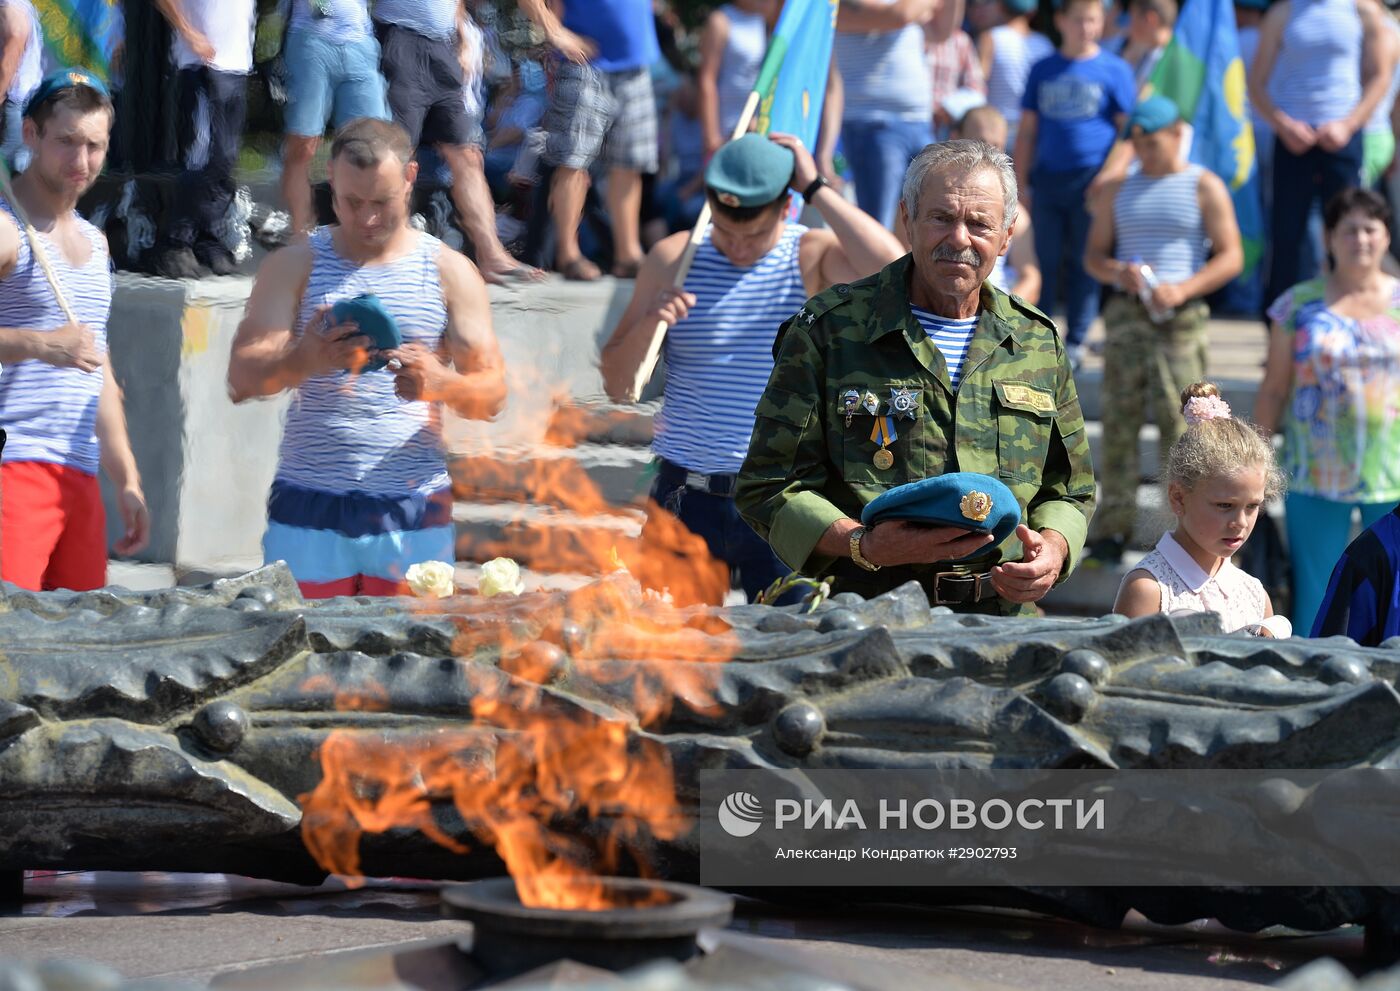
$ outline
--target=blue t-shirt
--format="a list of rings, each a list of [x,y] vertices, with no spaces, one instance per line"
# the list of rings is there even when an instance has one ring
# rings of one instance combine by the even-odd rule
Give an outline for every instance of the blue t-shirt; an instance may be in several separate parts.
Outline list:
[[[630,70],[650,65],[661,56],[655,30],[652,0],[565,0],[563,23],[567,29],[596,43],[599,52],[591,64],[605,72]]]
[[[1038,62],[1031,68],[1022,101],[1022,109],[1037,112],[1039,120],[1036,145],[1035,170],[1054,173],[1102,166],[1118,135],[1115,116],[1132,112],[1136,97],[1132,70],[1124,60],[1101,49],[1094,57],[1073,61],[1058,52]]]

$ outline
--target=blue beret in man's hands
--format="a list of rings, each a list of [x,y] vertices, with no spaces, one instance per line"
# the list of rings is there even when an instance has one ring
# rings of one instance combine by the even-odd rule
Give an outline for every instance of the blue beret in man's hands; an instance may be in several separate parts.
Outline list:
[[[959,472],[946,474],[894,487],[870,502],[861,513],[861,522],[869,527],[884,521],[897,520],[933,525],[958,527],[979,533],[991,533],[998,544],[1012,533],[1020,522],[1019,504],[1010,489],[996,478],[979,473]]]

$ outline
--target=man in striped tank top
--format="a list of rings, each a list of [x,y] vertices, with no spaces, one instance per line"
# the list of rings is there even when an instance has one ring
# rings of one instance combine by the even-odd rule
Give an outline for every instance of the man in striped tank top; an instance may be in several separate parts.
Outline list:
[[[1104,311],[1106,339],[1103,382],[1104,455],[1098,472],[1102,493],[1088,556],[1102,564],[1116,564],[1132,536],[1139,476],[1138,435],[1145,417],[1145,396],[1155,410],[1162,453],[1168,450],[1185,429],[1179,396],[1186,386],[1205,379],[1207,305],[1204,298],[1233,279],[1243,269],[1243,251],[1230,195],[1224,183],[1209,170],[1186,163],[1182,155],[1183,126],[1177,105],[1159,94],[1140,102],[1129,118],[1129,135],[1142,168],[1138,174],[1106,183],[1097,197],[1084,263],[1088,273],[1115,291]],[[1144,282],[1143,266],[1151,269],[1156,288]]]
[[[441,435],[441,406],[467,418],[487,419],[499,412],[505,400],[503,369],[483,280],[469,259],[408,226],[410,192],[418,170],[407,131],[393,122],[361,118],[340,129],[332,146],[329,174],[338,225],[319,229],[307,240],[271,254],[261,266],[233,346],[228,377],[231,398],[236,402],[293,391],[269,506],[264,558],[286,561],[306,597],[399,594],[407,567],[426,560],[455,560],[450,489]],[[377,353],[359,327],[333,318],[333,304],[367,294],[375,295],[398,327],[403,344]]]
[[[643,538],[657,547],[671,530],[659,516],[676,517],[691,532],[703,538],[713,560],[724,563],[729,580],[737,576],[750,599],[789,570],[739,516],[733,498],[735,479],[749,445],[755,407],[773,368],[772,345],[777,328],[813,294],[834,283],[873,273],[903,252],[891,231],[828,188],[808,150],[794,136],[750,134],[722,146],[706,168],[705,181],[713,217],[681,290],[673,284],[689,236],[685,231],[661,240],[644,259],[630,303],[602,354],[601,367],[608,394],[618,401],[636,374],[658,322],[665,324],[666,385],[653,446],[659,466]],[[799,190],[830,227],[812,230],[787,220],[789,189]],[[721,599],[728,581],[711,591],[713,600]]]
[[[148,542],[149,520],[140,477],[128,438],[120,392],[107,361],[106,325],[111,306],[110,256],[104,236],[75,213],[76,203],[102,173],[114,111],[106,87],[89,72],[73,69],[51,75],[36,89],[25,108],[24,139],[32,154],[29,167],[14,183],[15,198],[39,233],[32,243],[21,231],[12,204],[0,203],[0,332],[0,436],[8,434],[0,467],[0,578],[27,589],[95,589],[106,584],[108,533],[97,475],[100,467],[112,484],[125,532],[113,548],[120,554],[136,553]],[[80,323],[67,323],[35,252],[35,242],[43,249]]]

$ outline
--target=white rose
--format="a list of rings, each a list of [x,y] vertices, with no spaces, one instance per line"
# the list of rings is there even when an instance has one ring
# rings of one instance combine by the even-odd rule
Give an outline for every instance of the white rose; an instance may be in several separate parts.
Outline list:
[[[452,596],[455,592],[454,575],[454,567],[451,563],[440,561],[429,561],[412,565],[405,574],[405,578],[413,593],[418,596],[436,598]]]
[[[482,565],[479,587],[480,594],[488,597],[500,595],[519,595],[523,593],[524,585],[519,566],[512,558],[499,557]]]

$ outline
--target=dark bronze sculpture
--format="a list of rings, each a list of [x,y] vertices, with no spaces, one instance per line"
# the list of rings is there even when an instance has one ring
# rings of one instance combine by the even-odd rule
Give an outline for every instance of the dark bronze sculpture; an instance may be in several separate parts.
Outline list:
[[[502,874],[502,861],[482,838],[514,828],[508,822],[470,823],[474,791],[514,767],[534,769],[533,717],[578,728],[592,755],[605,737],[631,758],[664,755],[675,775],[673,807],[629,810],[649,818],[636,835],[655,874],[694,881],[697,854],[683,821],[696,813],[698,772],[706,768],[1007,767],[1233,768],[1390,767],[1400,758],[1400,650],[1360,648],[1345,639],[1276,641],[1221,635],[1214,618],[992,619],[931,610],[916,584],[869,601],[841,595],[809,612],[756,606],[674,609],[620,574],[576,592],[491,599],[301,601],[287,572],[275,567],[197,590],[30,594],[9,589],[0,615],[0,871],[49,868],[217,871],[296,881],[318,881],[326,871],[308,852],[309,818],[346,816],[340,798],[380,814],[393,786],[360,761],[400,759],[414,779],[401,821],[349,824],[353,865],[366,874],[464,879]],[[884,900],[1015,905],[1113,927],[1130,907],[1167,924],[1211,916],[1244,931],[1278,923],[1313,930],[1364,921],[1382,948],[1400,934],[1400,898],[1384,889],[910,889],[863,893]],[[630,800],[621,792],[589,809],[555,810],[556,824],[603,866],[626,871],[643,865],[613,841]],[[327,740],[342,746],[344,795],[326,795]],[[316,851],[322,863],[344,864],[346,832],[332,820],[327,829],[343,845]],[[457,781],[458,765],[478,767],[478,775]]]

